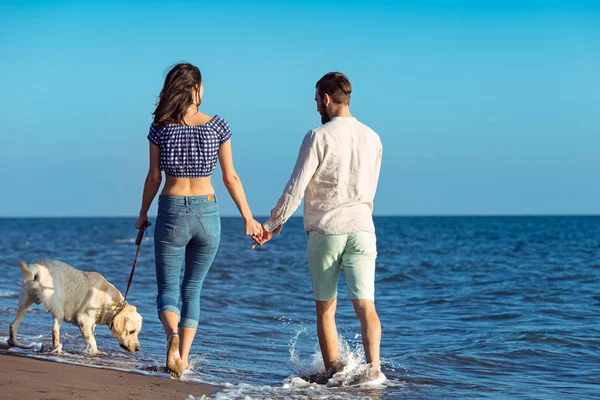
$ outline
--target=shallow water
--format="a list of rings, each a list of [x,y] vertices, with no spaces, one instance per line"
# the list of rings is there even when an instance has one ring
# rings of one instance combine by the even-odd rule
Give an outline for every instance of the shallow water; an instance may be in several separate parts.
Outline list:
[[[221,247],[203,288],[201,324],[192,352],[195,372],[183,378],[227,386],[216,399],[255,399],[276,398],[299,399],[433,399],[472,398],[591,399],[600,397],[600,217],[441,217],[422,218],[376,217],[379,257],[377,269],[376,302],[383,327],[382,352],[383,370],[390,383],[387,388],[328,388],[307,384],[296,377],[303,371],[320,365],[311,292],[306,263],[306,238],[301,219],[291,219],[281,236],[256,251],[250,250],[241,219],[224,217]],[[135,251],[133,219],[108,218],[104,219],[0,219],[0,341],[5,341],[9,325],[15,314],[20,287],[19,260],[30,262],[40,258],[57,258],[77,268],[101,273],[124,293]],[[21,343],[33,345],[27,354],[69,362],[90,364],[160,375],[166,347],[155,312],[155,285],[151,229],[142,247],[129,299],[145,317],[140,339],[142,351],[132,355],[120,349],[106,326],[96,328],[97,343],[106,356],[89,357],[77,328],[64,323],[61,330],[64,349],[68,354],[56,358],[43,351],[51,341],[52,317],[38,306],[34,306],[23,320],[19,331]],[[338,317],[343,356],[359,367],[362,355],[360,331],[341,278]]]

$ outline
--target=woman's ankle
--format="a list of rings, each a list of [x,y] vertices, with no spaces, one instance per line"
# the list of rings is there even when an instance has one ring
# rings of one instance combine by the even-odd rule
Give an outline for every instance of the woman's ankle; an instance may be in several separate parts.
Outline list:
[[[180,354],[183,362],[184,368],[187,368],[189,364],[189,352],[185,353],[182,353],[180,347]]]

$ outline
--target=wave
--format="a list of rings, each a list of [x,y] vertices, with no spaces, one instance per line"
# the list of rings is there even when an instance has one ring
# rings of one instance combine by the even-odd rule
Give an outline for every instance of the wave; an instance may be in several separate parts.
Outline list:
[[[0,298],[12,298],[16,299],[19,298],[20,292],[16,291],[4,290],[0,290]]]
[[[324,370],[321,354],[317,351],[302,358],[297,350],[296,345],[300,337],[308,334],[307,329],[303,327],[290,338],[288,367],[293,371],[292,375],[284,379],[280,386],[256,385],[245,383],[215,382],[209,374],[199,373],[194,370],[195,366],[206,361],[200,358],[190,360],[190,369],[185,371],[180,380],[187,382],[207,384],[224,388],[210,398],[214,400],[247,400],[271,398],[337,400],[363,400],[380,398],[380,391],[387,386],[402,387],[402,382],[388,382],[383,373],[378,380],[353,385],[355,378],[366,371],[367,364],[365,364],[362,346],[358,345],[353,349],[344,338],[340,336],[340,359],[346,367],[331,379],[327,386],[309,382],[301,377],[316,372],[320,372]],[[109,352],[105,356],[90,356],[85,353],[67,353],[56,355],[48,352],[48,347],[43,341],[48,338],[42,334],[38,336],[21,336],[20,340],[25,346],[18,348],[9,347],[8,351],[22,354],[28,357],[67,364],[107,369],[149,376],[169,378],[170,376],[157,359],[138,360],[127,355]],[[0,344],[6,345],[8,336],[0,336]],[[209,398],[203,397],[194,400],[206,400]],[[189,400],[195,399],[190,395]]]
[[[115,242],[118,243],[135,243],[136,239],[137,238],[122,238],[120,239],[116,239]],[[152,241],[153,239],[153,237],[146,236],[143,238],[143,242]]]

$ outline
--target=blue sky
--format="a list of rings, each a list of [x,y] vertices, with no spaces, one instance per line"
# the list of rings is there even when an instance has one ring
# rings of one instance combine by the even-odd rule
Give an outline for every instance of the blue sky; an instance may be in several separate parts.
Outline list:
[[[0,216],[134,216],[138,212],[147,165],[147,132],[155,102],[169,66],[184,60],[200,66],[206,88],[202,111],[227,118],[233,130],[234,160],[255,215],[267,215],[287,181],[304,134],[320,122],[313,99],[315,82],[327,71],[339,70],[349,75],[354,87],[351,109],[356,117],[379,132],[384,146],[384,161],[374,211],[380,215],[596,214],[600,212],[600,6],[598,2],[558,1],[529,1],[287,2],[134,2],[2,2],[0,6],[0,137],[1,141],[0,174]],[[224,215],[236,215],[236,210],[216,173],[214,181]]]

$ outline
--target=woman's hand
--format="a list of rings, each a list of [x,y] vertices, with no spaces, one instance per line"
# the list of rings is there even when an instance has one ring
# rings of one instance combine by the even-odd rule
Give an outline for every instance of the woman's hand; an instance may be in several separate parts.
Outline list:
[[[253,219],[246,220],[245,223],[245,234],[254,238],[258,238],[260,241],[262,238],[263,232],[263,228],[261,223],[252,218]]]
[[[135,228],[138,230],[141,228],[148,219],[147,214],[140,214],[139,218],[138,219],[135,224]]]

